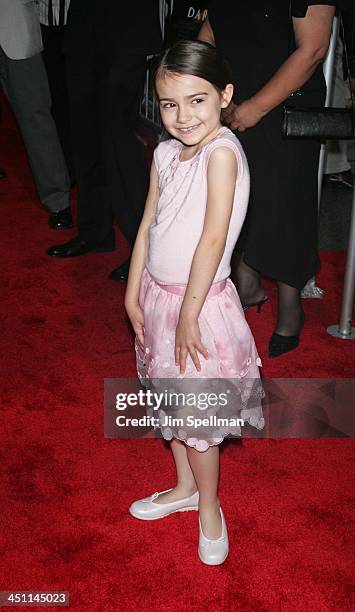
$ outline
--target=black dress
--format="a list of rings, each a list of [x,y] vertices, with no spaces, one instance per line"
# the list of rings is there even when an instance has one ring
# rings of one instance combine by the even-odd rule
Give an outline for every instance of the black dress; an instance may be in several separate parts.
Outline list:
[[[270,112],[255,126],[237,134],[245,150],[249,164],[251,179],[251,195],[247,217],[237,246],[238,250],[244,252],[244,259],[247,264],[264,275],[301,289],[318,269],[317,237],[318,169],[320,145],[317,141],[301,141],[284,140],[281,135],[282,104]],[[260,1],[228,0],[211,0],[209,7],[209,18],[217,46],[230,66],[235,88],[234,101],[238,104],[254,95],[268,82],[295,47],[287,0]],[[297,104],[304,106],[320,106],[324,104],[326,88],[321,64],[310,79],[293,98]],[[321,3],[293,0],[292,11],[294,17],[305,17],[308,5]],[[335,5],[336,2],[323,1],[322,4]]]

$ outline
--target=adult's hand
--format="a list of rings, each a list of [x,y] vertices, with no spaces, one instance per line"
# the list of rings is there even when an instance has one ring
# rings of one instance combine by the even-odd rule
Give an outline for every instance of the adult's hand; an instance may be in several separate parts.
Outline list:
[[[246,100],[239,105],[235,105],[233,102],[222,112],[223,120],[232,130],[236,130],[243,132],[248,128],[255,126],[263,117],[265,113],[263,113],[253,99],[251,98]]]

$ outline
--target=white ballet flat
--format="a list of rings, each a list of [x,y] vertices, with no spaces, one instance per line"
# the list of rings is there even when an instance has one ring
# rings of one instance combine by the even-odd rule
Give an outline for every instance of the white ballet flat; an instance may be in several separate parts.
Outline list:
[[[222,535],[217,539],[208,539],[203,533],[199,517],[199,541],[198,554],[201,561],[208,565],[221,565],[226,559],[229,552],[229,545],[227,529],[222,509],[220,506],[220,511],[222,522]]]
[[[180,512],[198,509],[199,494],[197,490],[192,496],[174,502],[157,504],[153,502],[160,494],[173,490],[169,489],[162,492],[156,492],[149,497],[138,500],[132,503],[129,509],[130,514],[136,518],[144,520],[154,520],[162,518],[176,512]]]

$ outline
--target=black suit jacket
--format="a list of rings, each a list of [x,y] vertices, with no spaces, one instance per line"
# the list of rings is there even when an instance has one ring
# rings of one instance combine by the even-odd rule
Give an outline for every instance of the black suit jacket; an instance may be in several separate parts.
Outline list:
[[[66,53],[83,52],[90,39],[97,52],[110,56],[124,52],[148,54],[157,53],[161,50],[162,41],[159,17],[159,0],[145,0],[138,2],[130,0],[71,0],[68,17],[64,47]]]

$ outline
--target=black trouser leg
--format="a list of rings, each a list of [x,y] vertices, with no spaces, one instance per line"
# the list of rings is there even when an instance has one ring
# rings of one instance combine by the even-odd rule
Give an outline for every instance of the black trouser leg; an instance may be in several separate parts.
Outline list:
[[[63,43],[65,27],[41,25],[43,44],[43,57],[46,69],[51,94],[52,104],[52,114],[57,128],[58,134],[68,169],[72,182],[74,181],[74,171],[72,155],[71,135],[69,115],[69,106],[65,68],[65,57],[63,51]]]
[[[131,245],[133,245],[142,216],[149,185],[149,174],[145,154],[145,147],[136,137],[135,130],[139,106],[142,95],[146,68],[146,55],[134,55],[126,53],[118,57],[108,58],[106,68],[103,68],[100,113],[102,144],[102,150],[109,193],[115,217],[122,232]]]
[[[101,79],[93,52],[84,45],[82,53],[68,54],[66,63],[72,132],[74,161],[78,192],[78,221],[80,237],[88,241],[101,242],[112,236],[112,210],[103,162],[101,127],[99,119]]]

